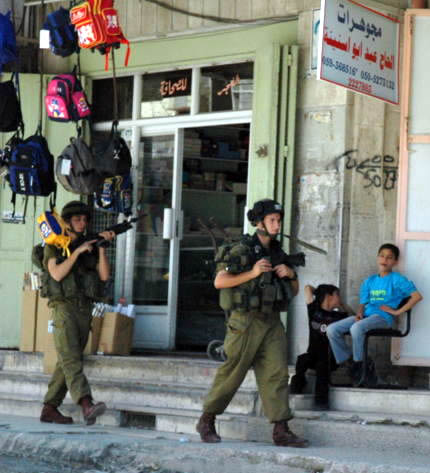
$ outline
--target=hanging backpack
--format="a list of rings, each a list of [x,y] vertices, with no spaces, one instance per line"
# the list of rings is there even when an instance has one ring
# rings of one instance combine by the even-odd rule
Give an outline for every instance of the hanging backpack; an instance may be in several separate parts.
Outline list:
[[[104,181],[101,193],[94,195],[94,202],[97,209],[108,212],[117,213],[122,213],[126,215],[131,215],[132,211],[132,186],[131,173],[125,176],[118,176],[107,178]]]
[[[16,131],[22,124],[22,117],[20,105],[17,94],[19,89],[18,80],[18,73],[13,73],[10,80],[0,83],[0,132],[7,132]],[[16,88],[14,84],[14,78],[16,83]]]
[[[50,31],[50,48],[53,53],[60,56],[65,57],[72,55],[74,53],[79,53],[78,37],[74,27],[70,21],[70,10],[60,7],[59,9],[47,15],[46,21],[43,26],[43,29]]]
[[[56,169],[56,173],[57,179],[67,191],[78,194],[90,195],[100,192],[102,187],[104,178],[98,171],[96,165],[96,161],[90,149],[82,138],[70,138],[70,143],[63,151],[61,155],[57,158]]]
[[[74,71],[69,74],[63,74],[55,76],[48,84],[47,91],[45,98],[45,106],[48,118],[54,121],[64,122],[73,121],[77,122],[78,120],[88,118],[91,113],[85,93],[79,80]]]
[[[130,151],[126,143],[117,130],[118,121],[114,121],[112,125],[110,136],[108,140],[102,139],[93,139],[92,149],[97,163],[97,168],[104,177],[124,176],[129,174],[132,161]]]
[[[11,11],[7,12],[9,13],[3,14],[0,13],[0,75],[2,72],[2,68],[5,64],[16,61],[18,57],[15,32],[14,27],[11,21]]]
[[[18,194],[37,196],[47,196],[56,191],[56,185],[54,175],[54,159],[49,150],[46,140],[39,132],[40,131],[24,140],[19,140],[15,145],[11,151],[8,167],[9,172],[8,176],[8,180],[13,193]]]
[[[71,236],[67,235],[66,224],[64,221],[54,208],[48,211],[44,211],[37,219],[38,228],[42,237],[44,244],[54,245],[58,248],[63,250],[63,254],[70,256],[69,246],[71,241]]]
[[[101,54],[106,55],[106,60],[105,69],[108,70],[108,57],[112,47],[118,48],[122,44],[127,44],[127,50],[124,65],[127,67],[130,53],[129,41],[125,38],[119,25],[118,12],[113,6],[115,0],[88,0],[74,7],[70,11],[70,15],[71,21],[75,26],[78,36],[79,45],[81,48],[98,49]]]

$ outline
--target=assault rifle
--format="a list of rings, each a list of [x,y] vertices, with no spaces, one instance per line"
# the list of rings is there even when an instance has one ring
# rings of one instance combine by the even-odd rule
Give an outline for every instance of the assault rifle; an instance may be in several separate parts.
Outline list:
[[[216,221],[213,217],[209,217],[209,226],[200,218],[196,219],[201,227],[210,237],[214,250],[214,254],[216,255],[218,251],[218,246],[214,232],[215,228],[223,235],[225,243],[232,243],[234,239],[233,239],[232,235],[228,234]],[[283,255],[282,261],[275,261],[274,265],[283,263],[290,267],[305,266],[305,259],[306,255],[302,252],[288,255]],[[326,252],[310,244],[294,238],[288,235],[284,234],[285,237],[293,240],[311,250],[326,254]]]
[[[105,248],[110,246],[110,242],[102,237],[97,233],[90,233],[85,235],[80,236],[72,241],[69,246],[70,253],[72,252],[78,247],[87,241],[96,240],[95,245],[97,247],[105,247]],[[134,227],[131,225],[146,215],[142,215],[138,217],[133,217],[118,224],[113,225],[101,231],[113,231],[117,235],[124,233]]]

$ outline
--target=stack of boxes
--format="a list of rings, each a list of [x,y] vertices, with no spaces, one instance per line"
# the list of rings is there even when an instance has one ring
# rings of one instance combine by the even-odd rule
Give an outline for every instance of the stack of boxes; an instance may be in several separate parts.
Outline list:
[[[29,352],[44,352],[43,371],[48,374],[54,371],[57,360],[53,331],[54,333],[52,311],[48,306],[48,299],[40,297],[39,291],[33,289],[29,283],[29,276],[25,275],[22,297],[20,351]],[[131,350],[134,324],[134,306],[129,306],[119,307],[109,307],[109,311],[104,313],[104,316],[93,316],[91,332],[83,354],[90,354],[129,355]]]

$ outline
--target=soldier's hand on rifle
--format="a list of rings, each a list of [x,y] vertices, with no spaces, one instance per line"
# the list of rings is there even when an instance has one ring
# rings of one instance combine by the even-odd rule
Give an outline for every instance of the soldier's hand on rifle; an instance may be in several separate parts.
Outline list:
[[[116,235],[114,231],[109,230],[105,230],[105,231],[99,233],[98,235],[108,241],[112,241],[115,237]]]
[[[281,279],[285,277],[291,279],[295,277],[295,271],[286,265],[284,264],[280,264],[274,267],[275,274],[276,272],[277,277]]]
[[[94,239],[85,242],[79,246],[73,251],[78,253],[76,254],[80,254],[86,252],[91,252],[93,248],[93,244],[98,240]]]
[[[261,275],[262,273],[269,272],[273,270],[271,263],[266,258],[262,258],[255,263],[252,270],[254,274],[255,278]]]

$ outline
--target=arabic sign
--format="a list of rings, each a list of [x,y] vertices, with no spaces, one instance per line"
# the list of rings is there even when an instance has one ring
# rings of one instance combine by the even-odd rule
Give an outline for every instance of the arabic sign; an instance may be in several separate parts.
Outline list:
[[[162,98],[173,97],[185,96],[191,94],[191,75],[189,71],[183,71],[180,74],[176,73],[172,73],[164,77],[160,82],[160,86],[159,91]]]
[[[240,84],[240,75],[237,73],[228,84],[225,85],[221,90],[217,91],[217,95],[219,96],[224,95],[229,95],[231,89],[237,85]]]
[[[317,74],[319,79],[328,81],[383,100],[395,104],[399,103],[398,91],[399,41],[399,22],[376,11],[359,4],[352,0],[322,0],[322,27],[320,37],[320,54]]]

